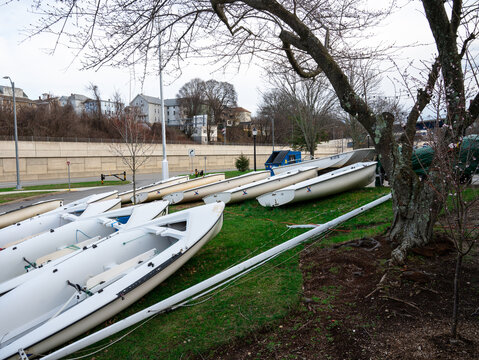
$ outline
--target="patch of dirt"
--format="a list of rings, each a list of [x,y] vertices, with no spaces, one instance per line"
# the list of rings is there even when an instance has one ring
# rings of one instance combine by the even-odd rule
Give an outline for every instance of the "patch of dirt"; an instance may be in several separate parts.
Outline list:
[[[477,254],[467,258],[463,266],[460,306],[459,338],[453,341],[449,335],[452,306],[452,297],[454,266],[454,255],[450,244],[445,238],[436,238],[434,243],[426,248],[419,249],[409,257],[408,266],[390,268],[381,284],[381,290],[377,288],[388,267],[387,262],[391,249],[383,237],[332,248],[314,248],[304,252],[300,262],[304,280],[304,287],[300,305],[280,322],[228,345],[212,351],[208,357],[215,359],[438,359],[479,359],[479,263]],[[374,239],[381,245],[375,247]]]

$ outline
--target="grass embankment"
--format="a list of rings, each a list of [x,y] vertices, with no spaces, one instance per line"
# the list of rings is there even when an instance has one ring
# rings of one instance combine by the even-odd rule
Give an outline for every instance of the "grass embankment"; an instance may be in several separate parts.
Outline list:
[[[17,193],[0,195],[0,204],[6,203],[8,202],[26,198],[34,196],[39,196],[50,193],[51,192],[19,192],[21,193]]]
[[[0,204],[29,197],[35,197],[50,193],[52,192],[47,190],[61,189],[68,189],[68,183],[64,184],[52,184],[29,186],[25,186],[20,190],[16,193],[6,194],[2,194],[2,192],[8,192],[15,191],[15,188],[0,188]],[[76,188],[89,187],[107,186],[118,185],[125,185],[131,183],[128,181],[104,181],[103,186],[100,181],[95,181],[91,182],[72,183],[70,184],[72,189]],[[47,191],[42,191],[28,192],[30,190],[45,190]]]
[[[239,337],[251,336],[261,328],[272,326],[298,305],[302,290],[302,277],[298,262],[299,253],[305,246],[291,250],[241,279],[232,285],[208,298],[198,300],[194,306],[184,307],[170,313],[158,315],[117,343],[95,355],[95,359],[177,359],[205,355],[213,348]],[[287,224],[323,223],[373,200],[388,192],[388,189],[368,188],[317,201],[280,208],[263,208],[255,201],[229,205],[225,208],[223,230],[182,268],[166,281],[138,302],[117,316],[114,320],[119,320],[220,272],[225,269],[308,230],[306,229],[287,229]],[[392,215],[389,202],[345,223],[324,237],[322,244],[375,235],[384,231],[390,223]],[[91,348],[73,355],[77,356],[93,352]],[[118,334],[111,339],[117,339],[122,334]],[[105,340],[94,348],[109,341]],[[317,242],[310,246],[319,246]]]

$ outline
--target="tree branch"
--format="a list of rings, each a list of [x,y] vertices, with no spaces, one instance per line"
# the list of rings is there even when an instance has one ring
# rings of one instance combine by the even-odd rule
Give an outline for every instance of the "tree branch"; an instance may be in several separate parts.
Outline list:
[[[322,72],[321,68],[318,66],[315,70],[311,71],[307,71],[302,68],[295,57],[292,48],[291,50],[291,45],[293,45],[297,48],[301,50],[306,51],[306,47],[302,44],[300,39],[289,32],[284,30],[282,30],[279,36],[282,41],[284,50],[286,54],[288,60],[291,65],[296,73],[300,76],[304,78],[312,78],[318,75]]]

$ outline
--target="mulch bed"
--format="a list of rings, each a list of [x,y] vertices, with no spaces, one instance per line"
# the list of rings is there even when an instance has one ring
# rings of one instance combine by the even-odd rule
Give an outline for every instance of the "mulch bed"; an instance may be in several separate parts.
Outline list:
[[[235,342],[214,350],[208,355],[202,354],[201,358],[220,359],[459,359],[479,359],[479,260],[477,254],[468,257],[463,266],[459,331],[460,337],[452,341],[450,335],[450,319],[452,311],[452,297],[454,266],[454,255],[451,244],[444,238],[436,237],[435,241],[427,247],[418,249],[410,256],[406,266],[390,268],[378,291],[378,285],[385,274],[391,249],[385,238],[368,239],[343,246],[322,248],[318,246],[303,252],[300,262],[304,280],[304,287],[300,304],[283,320]]]

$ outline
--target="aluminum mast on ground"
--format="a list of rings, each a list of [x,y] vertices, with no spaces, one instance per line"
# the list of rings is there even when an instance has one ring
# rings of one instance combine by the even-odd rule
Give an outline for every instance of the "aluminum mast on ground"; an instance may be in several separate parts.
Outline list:
[[[148,318],[166,310],[175,308],[193,297],[197,297],[214,289],[229,281],[242,275],[273,258],[281,253],[291,249],[307,240],[317,236],[338,225],[366,211],[391,199],[391,193],[328,222],[317,226],[317,227],[249,259],[195,285],[176,294],[124,319],[75,342],[44,357],[43,359],[59,359],[117,333]]]

